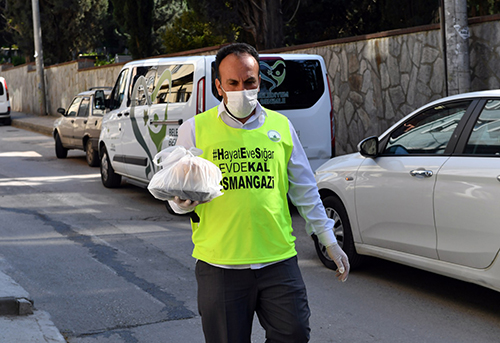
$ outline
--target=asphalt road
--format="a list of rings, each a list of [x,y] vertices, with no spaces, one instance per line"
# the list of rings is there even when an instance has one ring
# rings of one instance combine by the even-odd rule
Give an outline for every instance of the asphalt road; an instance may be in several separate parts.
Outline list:
[[[32,295],[36,307],[50,313],[53,321],[70,343],[173,342],[203,342],[199,316],[196,307],[196,287],[188,218],[169,215],[162,203],[154,199],[147,190],[125,183],[118,189],[107,189],[102,186],[98,168],[87,167],[84,152],[70,151],[67,159],[59,160],[55,157],[53,141],[50,137],[8,126],[0,126],[0,269],[13,278]],[[303,220],[293,211],[293,217],[300,266],[307,286],[311,311],[312,342],[498,342],[500,335],[500,294],[485,288],[378,259],[367,259],[363,267],[352,272],[346,283],[337,282],[332,271],[323,267],[316,256],[312,241],[305,233]],[[264,334],[256,320],[253,342],[264,342]]]

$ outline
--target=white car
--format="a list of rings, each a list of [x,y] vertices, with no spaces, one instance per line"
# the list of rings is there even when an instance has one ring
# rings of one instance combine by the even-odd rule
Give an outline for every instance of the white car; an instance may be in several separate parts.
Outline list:
[[[354,268],[361,263],[363,255],[374,256],[477,284],[500,291],[500,208],[498,204],[500,200],[500,89],[450,96],[430,103],[416,110],[391,127],[379,137],[369,137],[358,145],[359,152],[334,158],[322,165],[316,172],[316,180],[328,215],[335,220],[335,234]],[[336,268],[319,242],[315,239],[316,250],[321,261],[329,268]]]
[[[10,125],[11,123],[11,106],[9,96],[9,94],[6,81],[4,77],[0,77],[0,122],[2,122],[6,125]]]
[[[75,96],[72,101],[67,110],[61,107],[57,110],[62,116],[54,121],[53,130],[53,136],[55,143],[55,152],[57,158],[66,158],[69,149],[77,149],[86,151],[86,159],[89,166],[94,167],[98,166],[100,161],[98,153],[98,141],[101,129],[103,115],[105,114],[105,102],[110,93],[109,87],[94,87]]]

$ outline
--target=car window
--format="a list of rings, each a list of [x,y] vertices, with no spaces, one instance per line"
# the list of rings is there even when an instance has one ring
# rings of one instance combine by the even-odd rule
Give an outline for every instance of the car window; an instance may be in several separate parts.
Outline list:
[[[82,98],[80,97],[75,97],[73,101],[68,110],[67,115],[67,116],[72,117],[76,117],[79,109],[80,104],[82,100]]]
[[[0,96],[4,95],[4,89],[3,82],[0,82]]]
[[[78,117],[87,117],[89,112],[89,104],[90,100],[89,97],[84,97],[80,105],[78,113]]]
[[[129,69],[123,69],[117,79],[116,83],[112,91],[112,93],[110,97],[110,108],[111,110],[119,108],[122,102],[124,97],[127,78],[129,73]]]
[[[500,156],[500,100],[489,100],[482,110],[473,128],[465,148],[465,154],[482,155],[489,155]]]
[[[258,98],[260,104],[269,109],[274,110],[302,109],[309,108],[316,104],[324,93],[325,87],[321,65],[318,60],[285,60],[281,58],[271,57],[263,57],[260,61],[260,67],[261,83]],[[222,100],[218,93],[214,82],[212,82],[212,93],[217,99]],[[212,80],[215,81],[215,61],[212,64]]]
[[[194,65],[190,64],[186,64],[182,65],[174,65],[160,66],[158,69],[157,78],[155,82],[155,91],[157,90],[152,100],[153,104],[164,103],[174,103],[187,102],[192,94],[193,89],[194,69]]]
[[[452,135],[462,117],[465,113],[470,104],[470,101],[463,101],[454,103],[437,105],[422,112],[412,117],[393,131],[382,154],[387,155],[429,154],[443,154]]]

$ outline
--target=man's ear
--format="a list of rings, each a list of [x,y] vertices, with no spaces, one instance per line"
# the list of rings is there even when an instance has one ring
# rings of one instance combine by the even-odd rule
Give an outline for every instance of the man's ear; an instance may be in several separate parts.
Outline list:
[[[221,86],[220,80],[217,78],[215,79],[215,83],[219,96],[223,97],[221,96],[223,96]]]

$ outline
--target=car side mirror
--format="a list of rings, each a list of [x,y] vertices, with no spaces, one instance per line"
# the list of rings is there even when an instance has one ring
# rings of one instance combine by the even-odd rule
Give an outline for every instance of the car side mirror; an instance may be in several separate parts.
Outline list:
[[[59,108],[58,107],[57,112],[64,116],[66,115],[66,110],[63,108]]]
[[[370,158],[374,158],[378,156],[379,144],[378,138],[377,136],[373,136],[365,139],[361,141],[358,145],[358,150],[362,156]]]

